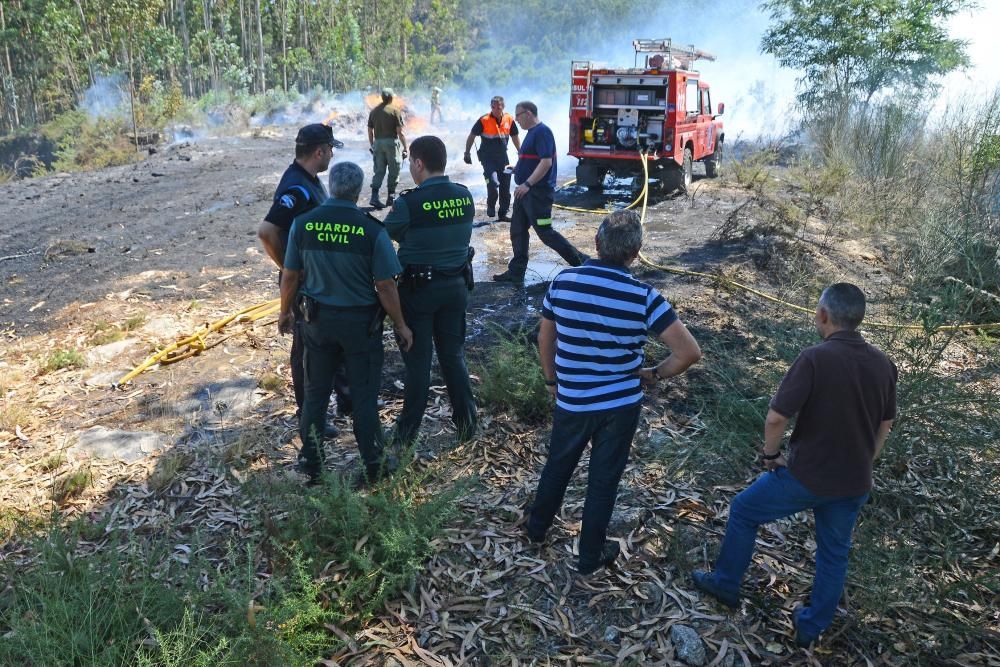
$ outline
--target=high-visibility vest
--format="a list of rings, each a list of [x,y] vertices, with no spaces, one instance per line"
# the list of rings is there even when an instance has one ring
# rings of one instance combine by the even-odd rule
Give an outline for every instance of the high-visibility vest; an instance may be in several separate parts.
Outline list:
[[[500,140],[506,143],[510,135],[510,131],[514,121],[513,117],[506,113],[503,114],[501,120],[498,122],[491,112],[480,118],[483,129],[481,138],[485,140]]]

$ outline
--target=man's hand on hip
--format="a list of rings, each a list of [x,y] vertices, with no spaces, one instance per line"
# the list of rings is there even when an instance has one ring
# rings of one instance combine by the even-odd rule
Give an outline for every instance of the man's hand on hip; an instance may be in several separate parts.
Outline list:
[[[291,312],[281,313],[278,320],[278,327],[279,333],[286,335],[290,334],[294,325],[294,316]]]
[[[530,191],[530,187],[526,183],[522,183],[514,189],[513,194],[514,199],[518,199],[526,195]]]

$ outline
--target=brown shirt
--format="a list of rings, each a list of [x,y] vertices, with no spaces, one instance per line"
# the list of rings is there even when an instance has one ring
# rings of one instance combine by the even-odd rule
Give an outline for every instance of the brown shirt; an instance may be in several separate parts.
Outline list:
[[[789,369],[770,404],[771,409],[788,418],[797,417],[789,443],[788,468],[792,475],[812,493],[822,496],[859,496],[871,490],[876,437],[880,422],[895,419],[897,369],[885,354],[865,341],[859,332],[839,331],[829,336],[821,343],[803,351]]]
[[[370,111],[368,122],[368,127],[374,129],[374,138],[381,139],[396,138],[398,129],[403,127],[402,112],[394,106],[382,102]]]

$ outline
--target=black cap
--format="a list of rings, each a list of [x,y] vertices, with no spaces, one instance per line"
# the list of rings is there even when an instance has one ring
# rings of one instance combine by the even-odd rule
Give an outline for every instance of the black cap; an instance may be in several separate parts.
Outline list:
[[[313,123],[300,128],[295,140],[297,145],[305,146],[322,145],[327,144],[339,149],[344,147],[344,143],[334,138],[331,127],[327,125],[319,123]]]

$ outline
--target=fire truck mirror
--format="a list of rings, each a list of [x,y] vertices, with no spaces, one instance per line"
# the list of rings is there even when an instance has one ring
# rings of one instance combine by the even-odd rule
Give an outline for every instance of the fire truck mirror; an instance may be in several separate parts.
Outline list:
[[[720,102],[717,106],[717,110],[716,115],[723,115],[725,107],[724,103]]]

